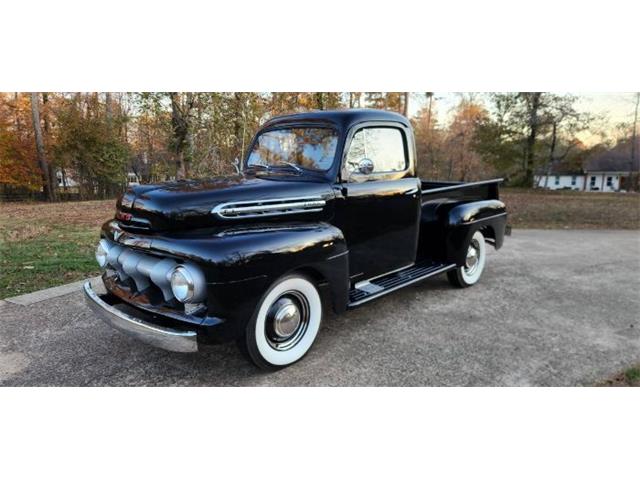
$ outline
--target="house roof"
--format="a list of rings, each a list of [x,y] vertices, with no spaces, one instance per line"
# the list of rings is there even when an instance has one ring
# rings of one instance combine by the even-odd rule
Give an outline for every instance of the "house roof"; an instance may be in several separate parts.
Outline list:
[[[588,172],[618,172],[639,171],[640,159],[640,138],[637,142],[636,155],[635,161],[631,164],[631,147],[630,142],[625,144],[619,145],[609,150],[595,153],[586,160],[584,169]]]
[[[550,170],[550,175],[582,175],[584,172],[580,168],[573,165],[569,165],[564,163],[552,163]],[[548,170],[546,166],[540,166],[536,171],[536,175],[546,175]]]

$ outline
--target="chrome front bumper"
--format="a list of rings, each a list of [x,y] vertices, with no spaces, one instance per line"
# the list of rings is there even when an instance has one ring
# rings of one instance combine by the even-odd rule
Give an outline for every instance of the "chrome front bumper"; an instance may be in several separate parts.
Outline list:
[[[177,352],[198,352],[197,333],[193,331],[182,331],[163,327],[141,320],[119,310],[101,299],[91,286],[88,280],[84,285],[85,298],[88,305],[94,313],[111,326],[145,343],[167,350]]]

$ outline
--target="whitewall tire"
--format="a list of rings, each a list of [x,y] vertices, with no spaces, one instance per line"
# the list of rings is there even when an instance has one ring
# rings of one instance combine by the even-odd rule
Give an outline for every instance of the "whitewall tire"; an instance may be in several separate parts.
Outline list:
[[[446,273],[451,284],[455,286],[463,288],[471,286],[475,284],[480,280],[486,264],[486,248],[485,239],[483,235],[480,231],[476,231],[467,245],[467,250],[465,264]]]
[[[323,313],[321,297],[314,283],[306,277],[299,275],[291,275],[277,280],[263,298],[247,327],[243,341],[243,349],[255,365],[264,369],[276,369],[288,366],[300,360],[309,350],[314,342],[319,331]]]

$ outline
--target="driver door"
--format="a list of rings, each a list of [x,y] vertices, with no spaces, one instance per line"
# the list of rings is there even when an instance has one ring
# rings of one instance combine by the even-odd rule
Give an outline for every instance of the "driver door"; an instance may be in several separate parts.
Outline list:
[[[413,171],[413,166],[410,160],[409,137],[405,129],[394,124],[367,125],[357,129],[351,137],[344,159],[342,175],[342,190],[344,197],[343,205],[336,212],[338,225],[343,229],[349,248],[351,281],[361,281],[412,265],[415,261],[418,238],[420,207],[420,184]]]

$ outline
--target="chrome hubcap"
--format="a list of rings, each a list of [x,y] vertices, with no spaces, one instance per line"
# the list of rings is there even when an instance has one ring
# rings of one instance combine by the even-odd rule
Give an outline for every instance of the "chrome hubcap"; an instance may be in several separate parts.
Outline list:
[[[291,291],[285,293],[273,303],[268,312],[265,324],[265,329],[266,337],[272,347],[279,350],[287,350],[296,345],[305,334],[309,321],[309,307],[306,298],[298,292]]]
[[[273,316],[273,322],[274,332],[280,337],[286,338],[292,335],[299,326],[301,318],[300,311],[290,298],[282,298],[274,304],[275,313]]]
[[[465,274],[472,275],[478,267],[479,261],[480,252],[480,248],[476,240],[472,240],[467,252],[465,266]]]

